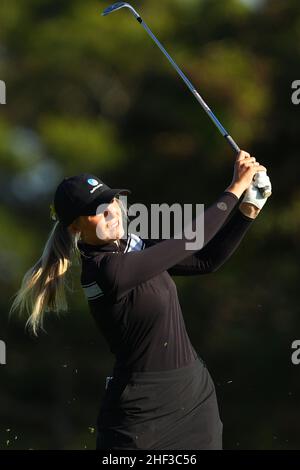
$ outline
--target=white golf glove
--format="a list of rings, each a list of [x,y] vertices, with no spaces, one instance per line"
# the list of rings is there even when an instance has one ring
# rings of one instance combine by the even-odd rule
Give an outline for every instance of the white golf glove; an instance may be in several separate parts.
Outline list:
[[[255,176],[253,181],[250,186],[246,191],[242,202],[250,203],[260,209],[262,209],[268,198],[272,193],[272,187],[270,179],[265,171],[259,171]],[[264,189],[262,192],[262,187]]]

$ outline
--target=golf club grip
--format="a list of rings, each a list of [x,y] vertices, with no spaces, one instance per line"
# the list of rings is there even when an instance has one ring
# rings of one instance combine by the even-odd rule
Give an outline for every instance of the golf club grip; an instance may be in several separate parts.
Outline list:
[[[242,150],[239,147],[230,135],[226,135],[225,138],[229,144],[235,151],[237,153],[238,153]],[[260,188],[259,189],[259,190],[263,197],[268,197],[272,194],[271,193],[269,186],[264,187]]]

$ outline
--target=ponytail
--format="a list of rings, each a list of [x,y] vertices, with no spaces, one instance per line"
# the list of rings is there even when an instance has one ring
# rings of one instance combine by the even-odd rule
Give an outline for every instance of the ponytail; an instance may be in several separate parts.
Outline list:
[[[26,325],[36,336],[40,328],[43,329],[43,324],[44,312],[51,311],[57,313],[68,310],[65,292],[65,287],[70,289],[66,281],[65,276],[69,268],[72,264],[72,258],[74,254],[77,259],[78,264],[80,259],[80,253],[76,245],[81,233],[74,235],[58,220],[51,231],[48,239],[46,243],[41,257],[32,268],[27,271],[23,278],[20,289],[17,292],[9,313],[10,314],[17,310],[21,314],[25,313],[29,315]]]

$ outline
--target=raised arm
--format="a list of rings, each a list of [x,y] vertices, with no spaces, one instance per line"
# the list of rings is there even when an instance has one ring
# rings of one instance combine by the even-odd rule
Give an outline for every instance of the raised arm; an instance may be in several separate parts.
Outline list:
[[[192,242],[184,237],[181,239],[175,239],[165,240],[155,245],[138,252],[123,253],[121,252],[111,253],[99,258],[99,265],[97,266],[99,275],[98,281],[105,292],[117,298],[121,297],[137,285],[148,280],[179,263],[189,256],[199,251],[199,247],[192,250],[186,250],[186,244]],[[254,159],[250,158],[247,162],[243,163],[246,152],[241,152],[236,162],[233,182],[214,204],[204,211],[204,247],[211,241],[221,228],[236,206],[242,193],[250,184],[255,173],[260,169],[265,167],[256,166],[254,169]],[[196,226],[195,220],[193,220],[194,226]],[[95,261],[97,264],[97,257]]]
[[[162,241],[141,251],[131,252],[120,252],[110,253],[99,259],[99,282],[102,286],[104,291],[109,292],[117,297],[120,297],[137,285],[150,279],[175,265],[200,249],[190,250],[186,250],[186,243],[192,242],[185,237],[179,239],[174,238]],[[214,204],[204,211],[204,246],[212,239],[222,226],[227,218],[233,210],[239,200],[237,196],[230,192],[224,192]],[[97,264],[97,257],[95,261]]]
[[[168,269],[169,274],[174,275],[195,275],[206,274],[214,272],[228,260],[236,250],[247,232],[254,221],[255,220],[245,215],[238,209],[230,219],[204,248]]]

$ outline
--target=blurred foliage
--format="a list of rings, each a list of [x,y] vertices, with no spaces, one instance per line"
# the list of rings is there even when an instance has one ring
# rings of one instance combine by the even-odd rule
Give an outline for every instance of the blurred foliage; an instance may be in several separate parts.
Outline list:
[[[7,312],[24,273],[40,256],[52,225],[48,209],[57,185],[64,176],[87,171],[96,174],[111,186],[132,188],[132,202],[212,202],[231,181],[233,153],[153,42],[126,10],[104,18],[100,13],[109,3],[95,0],[2,0],[0,7],[0,77],[7,85],[7,104],[0,107],[0,219],[0,280],[1,296],[0,338],[7,343],[7,366],[0,366],[0,448],[19,449],[93,449],[95,445],[95,424],[106,375],[110,375],[114,359],[91,319],[79,282],[80,266],[73,266],[74,293],[69,296],[69,313],[57,318],[50,314],[46,323],[46,331],[37,340],[24,333],[24,322],[8,319]],[[133,4],[242,148],[254,154],[267,168],[273,184],[274,194],[232,258],[218,272],[208,276],[176,279],[184,316],[192,343],[207,363],[216,384],[224,427],[224,446],[228,449],[298,449],[300,444],[298,410],[300,369],[291,364],[291,342],[300,336],[298,289],[300,191],[299,187],[298,140],[299,107],[291,104],[291,82],[299,77],[300,43],[300,3],[296,0],[226,0],[144,0]]]

